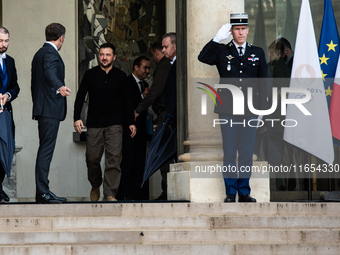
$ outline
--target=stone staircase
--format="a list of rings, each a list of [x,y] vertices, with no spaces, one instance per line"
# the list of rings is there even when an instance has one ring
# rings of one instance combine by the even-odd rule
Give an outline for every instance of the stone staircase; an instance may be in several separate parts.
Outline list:
[[[0,255],[37,254],[69,255],[134,254],[203,254],[221,254],[225,255],[248,254],[272,255],[277,254],[301,255],[308,254],[340,254],[340,203],[258,203],[254,204],[192,203],[71,203],[59,205],[15,204],[0,204]]]

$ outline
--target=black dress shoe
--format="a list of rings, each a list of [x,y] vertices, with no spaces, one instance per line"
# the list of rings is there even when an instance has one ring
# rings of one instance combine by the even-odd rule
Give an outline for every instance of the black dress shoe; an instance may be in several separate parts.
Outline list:
[[[49,193],[45,193],[47,194],[36,195],[36,203],[41,204],[58,204],[63,203],[59,200],[57,200],[52,197]]]
[[[227,195],[227,196],[224,201],[226,203],[236,202],[235,201],[235,195],[231,194]]]
[[[63,203],[67,202],[67,199],[63,197],[59,197],[55,195],[55,194],[50,191],[49,192],[48,194],[55,200],[59,200],[62,204]]]
[[[10,199],[6,193],[2,190],[0,192],[0,202],[9,202],[10,200]]]
[[[239,200],[237,201],[242,202],[256,202],[256,199],[252,197],[248,194],[244,194],[246,195],[239,195]]]

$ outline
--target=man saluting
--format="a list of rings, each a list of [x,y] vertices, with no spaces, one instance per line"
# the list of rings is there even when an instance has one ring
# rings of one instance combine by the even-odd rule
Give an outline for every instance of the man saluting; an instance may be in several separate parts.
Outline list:
[[[247,89],[251,86],[253,93],[253,105],[255,109],[267,109],[267,90],[266,85],[255,80],[245,78],[261,78],[267,76],[267,66],[263,49],[251,45],[246,41],[249,30],[248,23],[248,14],[230,14],[230,24],[223,25],[214,38],[214,39],[207,43],[200,53],[198,59],[202,62],[211,65],[216,65],[221,79],[221,84],[232,84],[237,86],[242,92],[245,98],[247,98]],[[256,125],[248,126],[248,122],[257,118],[248,108],[245,103],[245,110],[243,115],[233,115],[233,98],[231,92],[227,89],[217,89],[223,105],[216,105],[215,112],[219,114],[219,119],[226,119],[229,124],[221,126],[224,156],[224,166],[232,171],[224,173],[224,178],[226,190],[226,195],[225,202],[235,202],[235,197],[238,192],[239,198],[239,202],[256,202],[256,200],[250,196],[250,190],[249,181],[251,172],[238,171],[238,170],[251,169],[256,133]],[[221,41],[227,39],[231,33],[234,39],[227,44],[220,44]],[[236,157],[238,151],[238,169],[236,165]],[[225,78],[232,78],[234,79],[222,80]],[[230,123],[239,123],[231,126]],[[240,123],[246,123],[242,126]]]

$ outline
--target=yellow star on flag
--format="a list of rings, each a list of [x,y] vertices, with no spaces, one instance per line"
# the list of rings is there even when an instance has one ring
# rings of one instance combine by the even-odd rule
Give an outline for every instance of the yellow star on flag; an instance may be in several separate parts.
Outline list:
[[[327,74],[324,74],[322,70],[321,70],[323,81],[325,81],[325,76],[327,76]]]
[[[320,58],[319,58],[321,61],[320,65],[324,64],[323,63],[327,65],[327,60],[330,58],[326,58],[324,53],[323,56]]]
[[[328,47],[328,51],[333,50],[335,52],[336,52],[335,47],[339,44],[333,44],[333,43],[332,39],[330,44],[326,44]]]
[[[332,90],[331,90],[329,85],[326,91],[325,89],[326,96],[332,96]]]

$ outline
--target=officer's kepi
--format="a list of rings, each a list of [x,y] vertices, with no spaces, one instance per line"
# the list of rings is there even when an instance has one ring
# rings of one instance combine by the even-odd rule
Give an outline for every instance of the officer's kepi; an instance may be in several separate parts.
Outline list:
[[[246,13],[241,13],[237,14],[230,14],[230,23],[232,26],[239,25],[248,25],[248,14]]]

